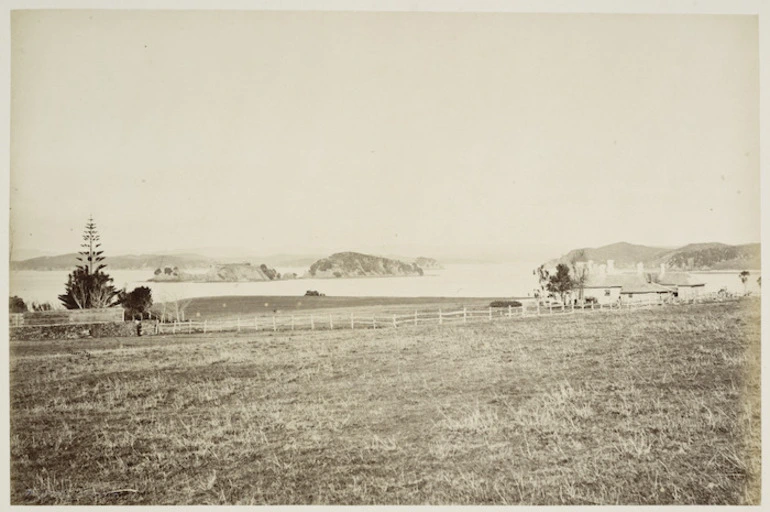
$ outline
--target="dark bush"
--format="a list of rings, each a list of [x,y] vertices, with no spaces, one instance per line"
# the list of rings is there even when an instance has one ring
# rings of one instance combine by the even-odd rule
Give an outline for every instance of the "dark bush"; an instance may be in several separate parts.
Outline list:
[[[120,302],[126,312],[126,318],[138,318],[142,319],[149,318],[150,314],[150,309],[153,304],[152,292],[149,287],[142,286],[136,288],[130,292],[121,295]]]
[[[29,311],[27,306],[23,299],[17,296],[11,296],[9,300],[9,313],[23,313]]]
[[[505,307],[521,307],[522,303],[518,301],[512,300],[510,301],[494,301],[490,303],[490,307],[500,308]]]
[[[324,296],[326,295],[315,290],[307,290],[305,294],[305,296]]]

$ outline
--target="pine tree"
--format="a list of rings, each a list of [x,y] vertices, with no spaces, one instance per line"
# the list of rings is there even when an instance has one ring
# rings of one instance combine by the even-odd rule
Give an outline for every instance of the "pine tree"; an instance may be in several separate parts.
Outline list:
[[[82,250],[76,260],[83,262],[83,265],[79,265],[78,268],[84,268],[88,274],[94,274],[100,272],[107,265],[100,263],[105,259],[102,255],[100,239],[97,229],[92,217],[91,216],[86,224],[83,236],[83,243],[81,243]]]
[[[57,297],[67,309],[84,309],[110,307],[119,304],[117,299],[119,292],[112,284],[113,279],[102,270],[107,266],[103,262],[105,258],[101,249],[100,238],[92,217],[88,219],[83,236],[82,249],[76,259],[81,262],[69,276],[65,288],[65,293]]]

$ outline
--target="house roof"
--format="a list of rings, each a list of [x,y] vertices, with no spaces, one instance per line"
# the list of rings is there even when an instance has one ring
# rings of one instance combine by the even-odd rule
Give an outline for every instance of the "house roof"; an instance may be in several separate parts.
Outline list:
[[[706,284],[698,281],[691,275],[684,272],[666,272],[662,275],[658,274],[652,279],[656,282],[665,286],[703,286]]]
[[[621,288],[621,293],[667,293],[671,291],[669,288],[656,283],[647,281],[647,276],[643,274],[631,273],[622,273],[624,274],[592,275],[589,276],[584,286],[586,288]]]
[[[621,291],[622,294],[639,293],[670,293],[671,289],[665,286],[655,283],[642,282],[637,284],[633,284],[628,287],[624,286]]]

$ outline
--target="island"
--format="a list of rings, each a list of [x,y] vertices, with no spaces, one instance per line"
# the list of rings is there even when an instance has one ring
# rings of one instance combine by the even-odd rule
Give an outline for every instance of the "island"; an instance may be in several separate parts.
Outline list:
[[[340,252],[314,262],[304,277],[315,278],[336,278],[369,277],[414,276],[423,276],[423,269],[415,263],[407,263],[402,261],[371,255],[353,252]]]
[[[414,263],[422,269],[425,270],[438,270],[443,269],[442,265],[434,258],[424,257],[419,257],[415,259]]]
[[[208,271],[201,273],[186,272],[175,267],[156,268],[153,278],[148,281],[157,282],[253,282],[283,280],[297,278],[295,273],[283,275],[264,264],[258,265],[252,265],[248,263],[213,265]]]

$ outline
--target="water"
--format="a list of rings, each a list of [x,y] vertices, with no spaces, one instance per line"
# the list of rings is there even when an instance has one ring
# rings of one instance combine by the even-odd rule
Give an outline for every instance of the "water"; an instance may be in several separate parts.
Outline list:
[[[526,297],[537,286],[532,271],[534,265],[530,263],[511,263],[507,264],[465,264],[445,265],[444,270],[433,270],[420,277],[403,277],[336,279],[303,279],[283,281],[239,283],[151,283],[146,280],[152,277],[152,271],[138,270],[115,270],[109,272],[118,287],[130,290],[138,286],[147,286],[151,288],[156,302],[206,296],[255,295],[266,295],[301,296],[308,290],[316,290],[330,296],[459,297]],[[10,294],[20,296],[27,302],[49,302],[58,307],[57,295],[63,293],[68,271],[13,271],[10,275]],[[743,287],[737,272],[696,273],[697,279],[706,283],[704,292],[715,292],[723,288],[735,293],[743,293]],[[759,273],[752,273],[747,283],[748,290],[756,295],[761,290],[756,281]],[[300,275],[307,269],[301,268],[277,268],[282,273],[295,272]]]

